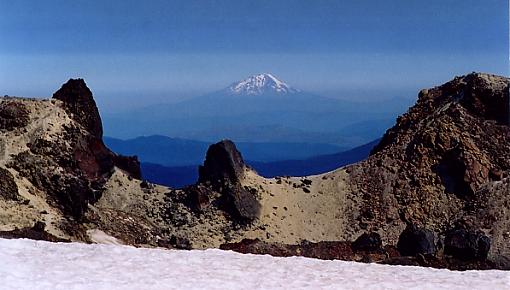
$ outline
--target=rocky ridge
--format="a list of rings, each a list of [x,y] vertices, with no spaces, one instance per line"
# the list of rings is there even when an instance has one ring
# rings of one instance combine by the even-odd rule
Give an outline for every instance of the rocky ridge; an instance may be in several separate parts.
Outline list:
[[[103,145],[101,121],[91,93],[82,80],[70,80],[49,100],[3,98],[0,102],[0,186],[0,208],[5,212],[0,218],[0,235],[19,235],[43,231],[58,239],[85,241],[97,240],[91,234],[100,231],[125,243],[134,245],[185,248],[221,247],[239,251],[280,255],[304,255],[316,257],[444,267],[455,269],[482,268],[505,268],[510,266],[510,222],[508,218],[510,207],[510,167],[509,80],[503,77],[474,73],[453,80],[439,87],[421,91],[417,102],[386,134],[367,160],[316,176],[264,178],[245,165],[241,154],[232,142],[225,140],[213,145],[209,149],[197,184],[181,190],[174,190],[139,180],[141,173],[136,159],[117,155]],[[37,221],[42,221],[46,227],[33,227]]]

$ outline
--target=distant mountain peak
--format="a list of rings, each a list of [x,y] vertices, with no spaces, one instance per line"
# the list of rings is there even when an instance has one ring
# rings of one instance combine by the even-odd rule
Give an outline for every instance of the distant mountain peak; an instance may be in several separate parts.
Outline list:
[[[300,91],[294,88],[293,88],[273,75],[269,73],[263,73],[261,74],[253,75],[241,81],[237,82],[233,84],[229,87],[227,89],[231,94],[236,95],[260,95],[268,93],[279,94],[290,94],[295,93]]]

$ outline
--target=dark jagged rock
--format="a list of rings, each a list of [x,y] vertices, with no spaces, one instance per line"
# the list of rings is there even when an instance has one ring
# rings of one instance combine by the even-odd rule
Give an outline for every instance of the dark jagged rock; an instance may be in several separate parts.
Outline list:
[[[227,213],[235,221],[241,224],[246,224],[251,222],[259,217],[261,205],[256,196],[256,191],[250,190],[241,185],[241,182],[247,169],[242,157],[240,153],[233,142],[229,140],[224,140],[210,146],[207,152],[204,165],[199,167],[199,180],[197,184],[183,189],[186,195],[185,204],[195,212],[202,212],[209,204],[214,203],[221,209]],[[219,192],[218,202],[214,202],[212,197],[214,192]]]
[[[199,167],[199,183],[210,183],[216,186],[220,181],[220,185],[224,181],[229,181],[232,183],[236,183],[244,177],[245,164],[240,152],[237,149],[234,143],[229,140],[225,140],[212,145],[208,148],[204,165]]]
[[[364,233],[355,240],[352,244],[352,248],[356,251],[377,251],[382,249],[382,242],[381,238],[379,234],[374,232],[370,232],[372,233]]]
[[[397,244],[397,248],[401,255],[406,256],[415,256],[420,254],[425,255],[431,255],[435,254],[436,250],[434,233],[431,231],[426,229],[420,228],[414,225],[408,225],[405,229],[400,236]]]
[[[169,241],[172,246],[173,247],[177,249],[190,250],[192,249],[191,244],[189,240],[185,238],[174,236],[172,236]]]
[[[92,93],[83,79],[71,79],[61,87],[58,91],[53,94],[53,98],[60,100],[64,103],[64,107],[69,114],[79,123],[85,127],[91,134],[97,138],[102,138],[103,132],[102,124],[98,109],[94,100]]]
[[[420,255],[416,256],[399,256],[391,257],[380,262],[383,264],[392,265],[421,266],[422,267],[429,267],[441,269],[445,269],[444,268],[456,271],[477,270],[488,270],[492,269],[509,270],[509,267],[506,265],[499,265],[493,262],[488,260],[484,261],[465,261],[456,259],[449,257],[439,257],[431,255]]]
[[[482,261],[487,259],[487,256],[490,249],[490,239],[483,232],[463,229],[455,229],[448,232],[445,237],[444,251],[445,255],[450,255],[456,259],[468,261],[471,260],[477,260]]]
[[[10,131],[16,128],[22,128],[27,126],[29,119],[29,114],[27,108],[21,103],[7,100],[0,103],[0,130],[5,130]]]
[[[293,256],[302,256],[321,259],[334,259],[351,260],[354,255],[349,242],[325,242],[313,243],[305,241],[298,245],[291,245],[267,243],[257,239],[243,239],[240,243],[234,243],[224,244],[220,246],[220,249],[227,250],[231,250],[242,253],[267,254],[274,256],[288,257]]]
[[[17,185],[12,175],[9,171],[5,169],[0,167],[0,197],[9,200],[13,200],[17,201],[21,199],[20,198]]]

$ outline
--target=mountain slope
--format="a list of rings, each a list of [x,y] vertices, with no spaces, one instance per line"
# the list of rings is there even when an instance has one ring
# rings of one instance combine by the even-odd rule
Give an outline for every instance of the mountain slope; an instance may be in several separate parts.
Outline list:
[[[91,92],[82,79],[71,79],[56,92],[51,100],[4,97],[0,99],[0,183],[2,187],[0,198],[0,235],[30,237],[35,237],[59,241],[67,240],[90,241],[88,230],[100,229],[108,212],[118,217],[119,211],[110,208],[101,210],[97,207],[91,212],[91,206],[95,205],[112,191],[118,193],[122,186],[120,179],[124,179],[140,192],[140,168],[137,158],[120,156],[112,152],[103,144],[101,120]],[[157,186],[148,191],[156,195],[164,189]]]
[[[238,232],[235,239],[256,238],[268,243],[298,244],[303,240],[313,241],[328,240],[354,240],[364,232],[378,232],[385,244],[396,244],[404,228],[411,226],[430,230],[435,240],[447,241],[455,233],[469,232],[461,240],[480,235],[491,241],[489,259],[510,267],[510,248],[507,244],[509,223],[507,217],[510,201],[510,159],[509,92],[509,82],[507,78],[484,74],[472,74],[452,80],[441,86],[420,92],[418,103],[399,119],[394,127],[389,130],[367,160],[324,174],[300,178],[293,177],[267,179],[238,164],[233,167],[234,177],[229,172],[226,179],[218,180],[204,176],[201,183],[176,193],[189,198],[190,208],[197,208],[205,217],[223,208],[228,214],[250,220],[250,226]],[[191,226],[187,232],[193,244],[201,244],[204,240],[195,234],[198,228]],[[226,154],[217,156],[218,162],[227,169],[230,165],[224,159]],[[446,255],[463,258],[448,248],[444,248]]]
[[[448,267],[453,269],[494,268],[510,269],[510,247],[508,243],[510,192],[510,148],[509,78],[474,73],[419,93],[418,102],[391,127],[366,160],[323,174],[305,177],[264,178],[249,168],[233,143],[226,140],[209,146],[203,165],[199,167],[199,180],[195,185],[176,190],[137,180],[139,167],[136,159],[118,156],[105,147],[100,137],[100,119],[84,112],[96,109],[91,93],[82,80],[70,80],[49,100],[0,98],[0,206],[0,236],[94,242],[98,236],[111,236],[121,243],[140,246],[154,246],[185,249],[219,247],[279,255],[308,253],[321,258],[342,258],[360,261],[383,261],[391,263]]]

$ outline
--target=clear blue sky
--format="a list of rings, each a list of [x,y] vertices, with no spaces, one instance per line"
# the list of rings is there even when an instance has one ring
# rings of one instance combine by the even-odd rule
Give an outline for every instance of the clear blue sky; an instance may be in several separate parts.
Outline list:
[[[362,97],[367,99],[393,95],[406,95],[420,88],[438,84],[457,75],[475,70],[508,75],[508,0],[431,0],[427,1],[401,0],[376,1],[346,0],[323,1],[319,0],[221,1],[135,1],[129,0],[95,1],[68,0],[26,1],[0,0],[0,94],[48,96],[70,77],[84,77],[104,110],[139,104],[141,100],[147,103],[173,100],[220,89],[241,78],[260,72],[271,72],[300,89],[336,97]]]

